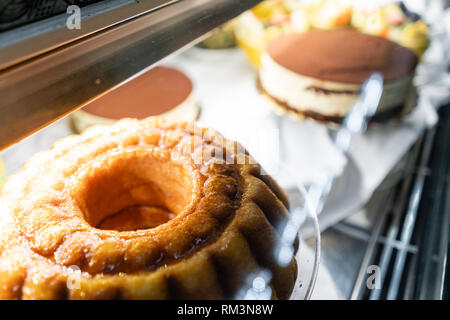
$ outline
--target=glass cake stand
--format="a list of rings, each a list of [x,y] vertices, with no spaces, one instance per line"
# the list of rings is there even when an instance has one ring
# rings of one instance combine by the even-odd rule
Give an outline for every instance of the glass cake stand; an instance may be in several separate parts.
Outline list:
[[[320,233],[318,221],[314,205],[309,197],[305,187],[300,183],[295,184],[289,183],[289,185],[280,184],[288,194],[290,206],[290,218],[284,227],[280,229],[281,239],[281,244],[275,250],[274,254],[279,265],[284,266],[289,263],[294,255],[297,261],[298,268],[296,281],[290,300],[306,300],[310,299],[313,292],[318,273],[320,261]],[[272,291],[269,285],[272,275],[269,270],[261,270],[260,272],[250,275],[243,287],[236,297],[236,299],[259,300],[269,300],[272,296]],[[295,171],[284,164],[280,164],[278,168],[277,177],[290,176],[290,181],[294,180],[297,181]],[[308,234],[307,241],[299,231],[306,223],[313,226],[313,234]],[[294,241],[298,234],[299,244],[297,252],[294,252]],[[282,179],[279,181],[288,181],[288,179]]]
[[[296,283],[292,294],[290,300],[309,300],[313,292],[315,285],[319,269],[321,248],[320,249],[321,237],[317,213],[309,197],[304,185],[299,182],[295,186],[285,187],[286,192],[288,193],[290,205],[290,213],[299,217],[300,221],[300,229],[306,224],[312,226],[312,233],[306,236],[300,231],[298,235],[299,239],[299,247],[295,256],[298,266],[298,271]],[[299,181],[296,177],[295,171],[285,165],[282,164],[280,174],[292,176],[295,181]]]

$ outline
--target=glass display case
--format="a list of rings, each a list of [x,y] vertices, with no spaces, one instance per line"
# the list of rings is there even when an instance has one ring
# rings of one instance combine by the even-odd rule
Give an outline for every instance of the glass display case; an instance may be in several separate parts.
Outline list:
[[[437,5],[423,1],[423,7],[405,2],[388,4],[383,10],[351,7],[350,1],[319,1],[324,8],[306,6],[306,1],[210,0],[92,1],[0,1],[0,192],[5,181],[20,169],[33,154],[49,148],[59,139],[79,132],[89,123],[103,124],[100,114],[82,115],[95,103],[112,104],[116,100],[125,105],[155,83],[158,75],[149,76],[156,67],[179,69],[188,78],[190,89],[186,99],[196,105],[195,110],[184,104],[176,116],[187,114],[200,125],[217,129],[227,137],[240,141],[284,188],[292,205],[291,213],[299,212],[300,244],[296,257],[301,266],[291,299],[448,299],[450,295],[450,267],[448,263],[450,248],[450,108],[449,102],[450,31],[448,2],[442,1]],[[378,99],[375,87],[367,80],[362,87],[346,89],[344,95],[355,94],[351,109],[336,121],[324,122],[323,117],[293,116],[295,110],[274,111],[263,87],[268,82],[260,68],[269,66],[267,55],[269,44],[287,34],[314,32],[350,29],[365,35],[386,39],[410,50],[419,63],[414,78],[413,106],[398,118],[383,122],[373,122],[371,117],[382,100],[383,79]],[[263,281],[265,287],[256,293],[241,289],[239,299],[269,298],[264,281],[272,277],[262,273],[251,280],[253,289]],[[308,89],[327,97],[342,89],[338,86],[326,89],[314,87]],[[372,114],[367,109],[369,99],[377,101]],[[157,98],[148,95],[143,98],[146,105]],[[139,90],[125,91],[134,84]],[[372,21],[373,25],[364,25],[363,21]],[[301,52],[308,52],[308,47],[301,47]],[[323,62],[311,57],[318,65]],[[282,168],[278,173],[274,164]]]

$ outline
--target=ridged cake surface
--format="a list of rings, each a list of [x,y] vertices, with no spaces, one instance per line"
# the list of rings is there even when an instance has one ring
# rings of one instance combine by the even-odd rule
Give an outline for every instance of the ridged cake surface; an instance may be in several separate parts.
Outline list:
[[[95,126],[80,134],[59,140],[50,150],[38,153],[27,162],[21,171],[10,177],[4,186],[0,200],[0,299],[217,299],[238,297],[251,276],[262,270],[270,270],[273,275],[270,282],[273,298],[287,299],[293,288],[297,272],[295,259],[287,267],[280,267],[275,260],[275,252],[280,240],[277,228],[288,216],[288,202],[285,194],[272,178],[261,174],[261,169],[241,146],[225,139],[218,132],[199,128],[187,123],[175,124],[156,119],[142,121],[127,119],[110,126]]]

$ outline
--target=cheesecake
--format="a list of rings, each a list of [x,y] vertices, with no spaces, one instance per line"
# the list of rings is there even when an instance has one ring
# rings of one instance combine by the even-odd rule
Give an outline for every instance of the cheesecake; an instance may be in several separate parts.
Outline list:
[[[168,120],[179,121],[195,121],[199,114],[199,108],[193,90],[193,85],[189,77],[182,72],[176,69],[168,67],[159,66],[153,68],[94,100],[72,114],[72,120],[75,131],[81,132],[88,127],[97,124],[110,124],[123,118],[131,118],[142,119],[154,116],[162,117]]]
[[[349,29],[337,29],[335,30],[312,30],[307,32],[286,34],[270,42],[262,56],[257,85],[260,91],[280,113],[286,113],[296,118],[312,118],[320,121],[340,123],[349,111],[360,93],[362,85],[372,72],[382,72],[384,79],[383,93],[374,120],[383,120],[407,112],[415,102],[415,90],[412,84],[415,69],[418,62],[417,56],[410,50],[387,39],[365,34]]]

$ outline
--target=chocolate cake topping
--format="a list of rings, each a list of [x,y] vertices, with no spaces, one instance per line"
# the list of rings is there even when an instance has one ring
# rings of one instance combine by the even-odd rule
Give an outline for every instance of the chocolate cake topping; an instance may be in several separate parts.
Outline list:
[[[181,72],[172,68],[162,67],[155,67],[134,79],[88,104],[82,110],[92,114],[106,118],[113,119],[118,119],[128,117],[142,119],[151,116],[162,114],[176,107],[180,104],[189,96],[192,91],[192,84],[188,77]]]
[[[381,71],[386,81],[396,80],[406,76],[412,74],[418,62],[416,55],[410,50],[384,38],[369,35],[350,29],[338,29],[336,30],[313,30],[305,33],[284,35],[272,41],[268,46],[267,51],[274,61],[286,68],[299,74],[324,80],[348,83],[362,83],[373,71]]]

